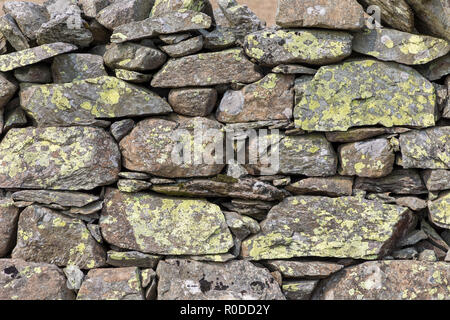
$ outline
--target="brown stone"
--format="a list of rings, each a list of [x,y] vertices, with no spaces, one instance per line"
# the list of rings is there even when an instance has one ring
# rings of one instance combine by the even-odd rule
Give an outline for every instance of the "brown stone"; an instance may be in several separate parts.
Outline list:
[[[16,237],[17,223],[19,215],[19,208],[15,207],[12,199],[8,198],[2,198],[0,201],[0,257],[6,256],[14,246]]]
[[[332,197],[347,196],[352,195],[353,177],[333,176],[334,177],[318,178],[307,178],[291,184],[286,187],[288,191],[295,195],[323,195]]]
[[[197,116],[204,117],[209,115],[212,111],[216,105],[217,99],[218,94],[216,89],[210,88],[182,88],[178,89],[172,89],[169,94],[168,100],[174,111],[179,114],[190,116]]]

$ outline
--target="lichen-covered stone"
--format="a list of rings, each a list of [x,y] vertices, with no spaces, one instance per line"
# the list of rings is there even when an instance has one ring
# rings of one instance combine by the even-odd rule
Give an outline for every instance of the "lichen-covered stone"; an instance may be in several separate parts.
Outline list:
[[[445,192],[436,200],[429,202],[429,216],[431,221],[436,225],[442,228],[450,229],[450,192]]]
[[[76,50],[78,48],[71,44],[58,42],[56,43],[47,44],[32,48],[16,52],[0,55],[0,71],[4,72],[13,70],[18,68],[37,63],[55,56],[72,51]]]
[[[381,19],[383,23],[401,31],[408,32],[414,32],[414,12],[410,7],[405,0],[362,0],[362,3],[367,6],[371,6],[373,5],[378,6],[381,10]]]
[[[429,1],[413,0],[406,0],[413,10],[414,10],[415,14],[419,21],[418,25],[421,29],[425,29],[426,32],[442,38],[446,39],[450,41],[450,7],[448,1],[444,0],[433,0]]]
[[[218,94],[216,89],[210,88],[182,88],[178,89],[172,89],[169,94],[168,99],[169,103],[172,107],[175,112],[183,115],[192,116],[199,116],[203,117],[207,116],[211,113],[215,106],[217,101]]]
[[[340,264],[330,262],[314,261],[301,261],[279,260],[270,260],[265,263],[271,270],[275,270],[281,273],[282,277],[287,279],[294,278],[319,279],[326,278],[332,274],[342,269],[344,266]]]
[[[166,197],[152,194],[140,193],[123,193],[110,188],[105,198],[105,204],[100,221],[100,225],[103,238],[109,243],[121,248],[148,253],[167,255],[200,255],[225,253],[234,245],[232,237],[227,227],[223,214],[218,206],[203,200],[198,200]]]
[[[437,59],[425,65],[422,65],[418,66],[418,70],[428,79],[432,81],[438,80],[444,76],[450,74],[450,53],[445,56]]]
[[[143,191],[148,190],[151,188],[152,184],[149,182],[140,180],[128,179],[121,179],[117,182],[117,186],[120,191],[124,192],[128,192],[130,193]]]
[[[236,37],[235,33],[231,30],[219,26],[211,32],[205,31],[201,31],[204,38],[204,48],[212,50],[221,50],[232,47],[236,44]]]
[[[49,126],[92,125],[101,124],[97,118],[116,118],[130,116],[140,116],[170,113],[172,109],[167,102],[156,94],[147,89],[135,86],[114,77],[105,76],[94,78],[74,81],[70,83],[26,86],[21,87],[21,104],[29,116],[35,120],[39,126]]]
[[[131,132],[135,125],[135,122],[131,119],[125,119],[113,123],[111,124],[110,129],[111,134],[115,139],[118,142],[129,133]]]
[[[52,74],[50,68],[47,64],[43,63],[38,63],[36,64],[30,65],[20,68],[14,70],[14,76],[19,82],[36,83],[43,84],[52,82]]]
[[[413,219],[411,212],[406,208],[385,204],[379,201],[371,201],[356,197],[348,197],[332,198],[313,196],[298,196],[285,199],[281,204],[271,209],[266,220],[261,225],[262,233],[242,241],[242,257],[252,260],[273,259],[285,259],[295,257],[328,257],[362,259],[372,260],[383,257],[408,230],[412,223]]]
[[[224,51],[198,54],[177,59],[169,60],[163,67],[154,77],[151,84],[154,87],[160,87],[173,88],[193,86],[209,86],[234,82],[247,83],[252,83],[259,80],[263,77],[259,71],[257,66],[248,60],[241,49],[230,49]]]
[[[288,191],[295,195],[323,195],[331,197],[348,196],[352,196],[353,177],[333,176],[334,177],[318,178],[307,178],[291,184],[286,187]]]
[[[325,131],[345,131],[351,127],[378,124],[388,127],[405,125],[419,127],[429,127],[435,124],[434,116],[436,99],[435,90],[432,84],[412,68],[394,63],[381,62],[373,60],[358,60],[332,66],[321,67],[312,81],[307,87],[302,99],[296,106],[294,113],[296,127],[306,130]]]
[[[265,66],[275,66],[279,64],[298,63],[305,63],[317,65],[329,64],[341,61],[350,55],[352,50],[352,35],[348,33],[337,31],[315,30],[309,30],[305,29],[297,30],[266,30],[253,33],[246,37],[244,46],[246,54],[260,63]]]
[[[84,279],[84,274],[77,266],[73,265],[70,265],[63,269],[63,271],[67,279],[67,288],[71,289],[72,290],[79,290]]]
[[[94,195],[80,192],[57,191],[43,190],[23,190],[12,193],[12,198],[16,201],[27,201],[42,204],[48,204],[46,205],[56,204],[67,207],[83,207],[96,201],[99,200],[99,197]]]
[[[193,54],[198,52],[202,50],[203,46],[203,36],[197,36],[180,42],[176,44],[162,46],[161,49],[163,51],[173,58],[177,58]]]
[[[402,157],[401,160],[401,165],[405,168],[443,169],[450,169],[450,126],[444,127],[437,127],[424,130],[416,130],[400,135],[400,145]]]
[[[15,81],[14,81],[9,77],[6,74],[0,73],[0,110],[4,110],[3,109],[8,103],[15,94],[18,88],[18,87]]]
[[[103,59],[101,56],[97,55],[82,53],[73,53],[69,54],[64,54],[54,58],[51,68],[54,83],[66,83],[78,80],[101,77],[108,75],[103,64]]]
[[[144,83],[148,82],[152,79],[152,75],[150,74],[146,74],[134,71],[127,70],[123,69],[115,69],[114,72],[115,72],[115,76],[119,79],[134,83]]]
[[[6,14],[8,14],[12,16],[23,33],[28,39],[32,40],[36,40],[37,32],[41,25],[49,20],[50,16],[48,12],[45,7],[32,2],[20,1],[9,1],[4,3],[3,8]]]
[[[0,188],[18,188],[62,190],[89,190],[99,186],[114,183],[120,170],[120,154],[117,146],[112,138],[107,133],[100,129],[85,127],[51,128],[34,128],[10,129],[0,144]]]
[[[293,84],[294,86],[294,76],[270,73],[258,82],[245,86],[242,90],[236,91],[230,90],[226,92],[222,100],[216,113],[217,120],[226,123],[233,123],[257,121],[268,120],[288,120],[292,118],[294,97]]]
[[[450,170],[445,170],[440,169],[436,170],[426,170],[422,171],[422,177],[425,184],[428,190],[431,191],[450,190]]]
[[[340,145],[338,151],[340,163],[339,174],[346,176],[351,176],[356,175],[361,177],[378,178],[386,176],[392,172],[395,160],[395,155],[392,147],[387,139],[382,138]]]
[[[157,49],[133,43],[125,43],[121,44],[111,44],[107,49],[104,55],[104,59],[105,63],[109,68],[114,69],[119,68],[134,71],[144,71],[156,69],[163,65],[167,58],[167,57],[164,53]]]
[[[199,12],[203,11],[206,5],[207,1],[203,0],[156,0],[152,8],[150,16],[154,17],[159,16],[175,11],[185,10],[189,10]]]
[[[169,259],[158,263],[157,274],[159,278],[158,287],[158,300],[169,300],[173,299],[186,300],[285,300],[278,284],[269,272],[263,268],[259,268],[247,261],[232,261],[220,264],[185,260]]]
[[[283,282],[282,286],[282,290],[284,295],[286,296],[287,300],[309,300],[312,294],[318,283],[318,280],[300,280],[296,281]]]
[[[156,267],[161,258],[160,256],[151,255],[142,253],[137,251],[123,251],[123,252],[111,250],[107,252],[107,264],[117,267],[131,267],[152,268]]]
[[[357,52],[375,57],[379,60],[388,61],[394,61],[405,64],[412,65],[425,64],[447,54],[450,50],[450,44],[445,40],[433,37],[408,33],[392,29],[381,28],[377,28],[372,30],[368,30],[355,34],[353,41],[353,50]]]
[[[97,13],[96,20],[101,24],[108,29],[112,30],[122,25],[146,19],[149,15],[152,7],[153,1],[143,0],[118,0],[113,2],[101,10]]]
[[[0,198],[0,257],[6,256],[14,246],[15,242],[16,234],[16,228],[19,215],[19,209],[14,206],[14,201],[10,198]]]
[[[316,293],[312,299],[329,300],[446,300],[450,299],[450,290],[448,284],[448,280],[450,277],[450,265],[443,262],[429,263],[431,262],[407,261],[375,261],[361,264],[347,268],[332,276]]]
[[[0,259],[0,300],[73,300],[75,297],[73,291],[69,290],[66,285],[66,278],[60,269],[53,264],[26,262],[19,259]]]
[[[17,25],[12,16],[7,14],[0,18],[0,32],[4,37],[11,45],[14,49],[18,51],[23,50],[30,48],[28,40],[23,34]]]
[[[407,128],[389,128],[367,127],[365,128],[354,128],[347,131],[335,132],[326,132],[326,137],[328,141],[332,142],[347,143],[360,141],[385,134],[396,134],[405,133],[411,130]]]
[[[84,15],[89,18],[95,18],[100,11],[111,4],[113,2],[110,0],[78,0],[78,4],[83,11]]]
[[[77,295],[77,300],[144,300],[143,292],[141,284],[140,273],[139,269],[135,267],[127,267],[129,268],[95,269],[89,271]]]
[[[331,29],[356,30],[362,29],[364,25],[364,11],[361,5],[357,1],[351,0],[330,1],[324,0],[279,0],[276,18],[276,23],[284,28],[289,27],[297,27],[320,28]]]
[[[58,266],[77,265],[80,269],[88,269],[100,267],[106,264],[106,253],[104,249],[91,235],[89,231],[81,220],[70,218],[62,214],[47,208],[33,205],[25,209],[21,214],[19,218],[17,237],[17,243],[12,253],[12,257],[34,262],[43,262],[55,264]]]
[[[283,65],[279,65],[272,69],[273,74],[274,73],[278,73],[290,75],[292,74],[295,75],[300,74],[315,75],[317,72],[317,70],[299,65],[291,64],[281,64]]]

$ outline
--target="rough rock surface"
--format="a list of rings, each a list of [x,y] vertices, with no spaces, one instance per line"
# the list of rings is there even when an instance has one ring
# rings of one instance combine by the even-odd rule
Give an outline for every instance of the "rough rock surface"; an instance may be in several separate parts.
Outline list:
[[[14,246],[16,235],[16,227],[19,215],[19,209],[14,206],[14,202],[9,198],[1,198],[0,201],[0,257],[6,256]]]
[[[99,196],[93,196],[95,195],[79,192],[57,191],[41,190],[23,190],[12,193],[12,199],[16,201],[27,201],[41,204],[45,204],[49,205],[56,204],[61,206],[72,207],[83,207],[96,201],[99,200]]]
[[[421,24],[420,27],[424,29],[428,32],[437,36],[445,39],[450,40],[450,22],[449,18],[450,12],[450,6],[446,0],[432,0],[428,1],[414,0],[406,0],[411,7],[414,11]]]
[[[450,171],[448,170],[443,170],[437,169],[439,170],[427,170],[423,171],[422,176],[424,182],[428,190],[431,191],[447,190],[450,189]]]
[[[390,192],[398,194],[422,194],[427,192],[420,175],[419,172],[411,169],[399,169],[393,171],[390,175],[380,178],[357,178],[355,181],[354,189],[358,189],[377,193]]]
[[[76,80],[80,80],[100,77],[108,75],[103,64],[103,60],[101,56],[98,55],[88,54],[70,53],[72,54],[65,54],[55,57],[51,66],[52,76],[54,83],[65,83],[72,82]]]
[[[163,65],[167,57],[164,53],[157,49],[133,43],[125,43],[121,44],[111,44],[107,49],[104,55],[105,64],[111,69],[115,69],[119,68],[128,70],[141,72],[156,69]]]
[[[296,278],[319,279],[326,278],[330,275],[342,269],[344,266],[336,263],[316,261],[297,261],[275,260],[271,260],[266,263],[268,267],[281,273],[284,278]]]
[[[18,25],[21,30],[27,38],[31,40],[35,40],[37,35],[37,31],[43,23],[47,22],[50,17],[45,7],[31,2],[22,1],[14,2],[5,2],[3,6],[4,13],[11,15],[14,19]]]
[[[178,89],[174,89],[170,91],[168,98],[169,103],[175,112],[179,114],[196,117],[197,116],[204,117],[209,115],[213,110],[216,104],[218,96],[217,90],[210,88],[193,88],[189,89],[182,88]]]
[[[291,184],[286,187],[288,191],[295,195],[301,195],[305,194],[312,195],[323,195],[331,197],[344,196],[352,196],[353,179],[352,177],[334,176],[335,177],[315,178],[307,178]]]
[[[119,0],[115,1],[111,1],[111,4],[110,4],[98,12],[96,17],[97,21],[105,27],[112,30],[122,25],[129,23],[146,19],[149,15],[153,2],[154,1],[142,0]]]
[[[22,33],[12,16],[8,15],[5,15],[0,18],[0,31],[6,40],[13,46],[15,50],[19,51],[22,50],[29,49],[30,47],[28,40]]]
[[[429,205],[429,213],[430,219],[433,223],[442,228],[450,229],[450,192],[446,192],[437,199],[433,201]]]
[[[381,11],[381,19],[383,23],[401,31],[408,32],[414,31],[414,13],[413,11],[405,0],[361,0],[362,4],[369,6],[374,5],[380,7]]]

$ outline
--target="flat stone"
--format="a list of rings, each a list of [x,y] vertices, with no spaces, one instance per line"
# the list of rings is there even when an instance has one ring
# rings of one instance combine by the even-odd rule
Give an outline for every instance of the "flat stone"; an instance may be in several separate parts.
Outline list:
[[[4,37],[11,45],[16,51],[24,50],[30,48],[28,40],[23,34],[17,25],[14,19],[11,15],[6,14],[0,18],[0,31]]]
[[[282,290],[284,295],[286,296],[287,300],[310,300],[311,295],[318,284],[318,280],[301,280],[297,281],[293,281],[285,282],[282,285]]]
[[[151,255],[142,253],[137,251],[127,251],[121,252],[111,250],[107,252],[107,263],[115,267],[131,267],[150,268],[154,269],[157,265],[161,258],[160,256]]]
[[[428,235],[422,230],[414,230],[414,231],[410,233],[400,240],[397,244],[398,247],[405,247],[417,244],[420,241],[428,239]]]
[[[450,229],[450,192],[446,192],[441,195],[438,199],[430,202],[429,205],[429,216],[431,221],[436,225],[442,228]]]
[[[163,42],[170,45],[179,43],[192,37],[191,33],[186,32],[186,33],[177,34],[161,35],[158,38]],[[201,29],[198,31],[203,32],[206,30]]]
[[[295,107],[294,114],[296,127],[306,130],[325,131],[347,131],[350,127],[369,125],[381,125],[385,127],[402,126],[429,127],[435,124],[434,112],[436,99],[433,85],[416,71],[410,67],[397,64],[372,60],[358,60],[331,66],[322,67],[308,86],[302,99]]]
[[[216,113],[217,120],[226,123],[235,123],[256,121],[269,120],[286,120],[292,119],[294,95],[293,87],[294,83],[294,76],[270,73],[267,76],[255,83],[245,86],[242,90],[236,91],[230,90],[225,93],[223,98]]]
[[[53,81],[55,83],[66,83],[74,81],[100,77],[108,75],[103,64],[103,59],[100,55],[74,53],[72,54],[65,54],[58,56],[53,59],[52,68],[51,66]]]
[[[362,4],[369,6],[374,5],[380,7],[381,11],[381,21],[385,24],[389,25],[395,29],[406,32],[414,32],[414,13],[413,11],[405,0],[361,0]]]
[[[407,207],[414,211],[420,211],[426,208],[427,204],[425,200],[415,197],[402,197],[396,199],[396,204],[406,207]]]
[[[7,42],[5,38],[1,32],[0,33],[0,54],[2,54],[6,53],[8,49],[7,46]]]
[[[128,134],[129,134],[134,127],[135,126],[135,122],[131,119],[125,119],[112,123],[110,129],[111,135],[116,139],[114,140],[119,141],[123,138]]]
[[[259,71],[257,66],[248,60],[244,54],[242,49],[230,49],[224,51],[198,54],[177,59],[169,60],[166,64],[154,77],[151,84],[154,87],[172,88],[194,86],[209,86],[221,84],[226,84],[234,82],[247,83],[252,83],[260,80],[263,76]]]
[[[220,264],[185,260],[169,259],[158,263],[157,274],[159,278],[158,287],[158,300],[171,300],[175,298],[182,300],[285,300],[278,284],[270,273],[265,269],[256,267],[251,263],[247,261],[232,261]]]
[[[352,35],[348,33],[338,31],[318,30],[310,30],[304,29],[294,30],[266,30],[253,33],[246,37],[244,46],[246,54],[263,65],[272,67],[280,64],[303,63],[318,65],[330,64],[341,61],[350,55],[352,50]]]
[[[14,81],[9,77],[6,74],[0,73],[0,110],[4,110],[3,109],[8,103],[15,94],[18,88],[18,87],[15,81]]]
[[[439,169],[437,170],[426,170],[422,171],[422,177],[428,190],[431,191],[435,191],[446,190],[450,189],[450,170],[445,170]]]
[[[51,264],[26,262],[19,259],[0,259],[0,286],[3,290],[0,290],[0,300],[73,300],[75,297],[73,291],[69,290],[66,285],[66,278],[59,268]]]
[[[393,61],[409,65],[425,64],[447,54],[450,50],[450,44],[445,40],[433,37],[408,33],[392,29],[382,28],[376,28],[378,29],[368,30],[355,34],[353,41],[353,50],[360,53],[372,56],[383,61]]]
[[[446,77],[446,84],[447,90],[446,105],[445,103],[445,99],[443,105],[444,107],[442,113],[442,117],[448,119],[450,119],[450,75]],[[445,91],[445,86],[443,90]]]
[[[144,180],[150,179],[152,177],[149,175],[144,173],[136,172],[120,172],[119,175],[119,177],[127,179]]]
[[[152,184],[150,182],[139,180],[125,179],[121,179],[117,182],[117,186],[120,191],[124,192],[128,192],[130,193],[143,191],[148,190],[151,188]]]
[[[334,177],[318,178],[307,178],[291,184],[286,187],[288,191],[295,195],[322,195],[331,197],[350,196],[352,195],[353,177],[333,176]]]
[[[366,128],[354,128],[347,131],[337,132],[326,132],[326,138],[331,142],[347,143],[360,141],[364,140],[385,134],[395,134],[404,133],[410,131],[410,129],[404,128],[378,128],[368,127]]]
[[[137,83],[143,83],[150,82],[152,78],[152,74],[144,74],[139,72],[122,69],[116,69],[114,70],[116,78],[130,82]]]
[[[275,73],[279,73],[289,75],[305,74],[310,75],[315,75],[317,72],[317,70],[299,65],[287,64],[283,64],[277,66],[273,68],[271,72]]]
[[[120,169],[120,154],[117,146],[112,138],[104,130],[87,127],[52,128],[31,128],[10,129],[0,144],[0,188],[17,188],[63,190],[90,190],[98,186],[107,185],[115,182]]]
[[[360,4],[352,0],[342,0],[338,2],[318,0],[280,0],[278,4],[278,10],[276,16],[276,24],[284,28],[291,27],[298,27],[321,28],[329,29],[356,30],[362,29],[364,25],[364,9]]]
[[[342,269],[344,266],[340,264],[330,262],[314,261],[299,261],[277,260],[271,260],[264,263],[271,269],[280,272],[283,277],[288,279],[293,278],[320,279],[326,278],[332,274]]]
[[[48,12],[44,6],[39,5],[35,3],[23,1],[10,1],[3,4],[3,11],[7,14],[11,15],[23,33],[28,39],[32,40],[36,40],[37,32],[41,25],[49,20],[50,16]]]
[[[180,42],[176,44],[162,46],[161,49],[163,51],[173,58],[178,58],[196,53],[202,50],[203,46],[203,36],[197,36]]]
[[[197,116],[204,117],[209,115],[213,110],[216,104],[218,95],[217,90],[212,88],[181,88],[179,89],[172,89],[169,94],[168,100],[174,111],[179,114],[190,116]]]
[[[409,247],[410,248],[405,248],[398,250],[394,251],[391,255],[394,259],[399,260],[415,260],[418,256],[418,252],[415,248]]]
[[[450,126],[445,127],[439,127],[423,130],[416,130],[400,135],[400,145],[402,157],[401,160],[401,165],[405,168],[441,169],[450,169]]]
[[[8,198],[1,198],[0,201],[0,257],[3,257],[10,253],[11,249],[14,247],[16,236],[16,228],[19,215],[19,208],[15,207],[12,199]]]
[[[204,38],[204,48],[212,50],[221,50],[235,46],[237,40],[235,33],[227,28],[222,27],[218,26],[214,30],[210,32],[206,31],[200,31]]]
[[[115,118],[131,116],[140,116],[164,114],[172,111],[170,105],[161,97],[147,89],[129,84],[114,77],[105,76],[101,77],[74,81],[70,83],[27,86],[23,86],[20,94],[22,107],[26,110],[27,114],[37,122],[38,126],[98,125],[102,125],[102,121],[97,120],[97,118]]]
[[[129,267],[125,268],[99,269],[90,270],[87,275],[77,295],[77,300],[144,300],[143,291],[141,286],[140,273],[138,268],[134,267]]]
[[[183,10],[190,10],[200,12],[204,10],[206,5],[207,1],[203,0],[183,1],[185,0],[173,0],[171,1],[155,1],[150,15],[153,17],[160,16],[171,12]]]
[[[422,66],[418,66],[418,70],[428,79],[431,81],[439,80],[440,79],[444,76],[450,74],[450,53],[445,56],[437,59],[427,64]]]
[[[446,279],[450,278],[450,265],[442,262],[431,263],[427,262],[411,261],[376,261],[372,262],[368,262],[347,268],[332,276],[316,293],[312,299],[325,300],[435,300],[446,300],[450,298],[450,291],[446,283]]]
[[[226,253],[234,245],[231,234],[228,229],[223,214],[218,206],[204,200],[182,199],[143,193],[123,193],[110,188],[105,197],[105,204],[100,221],[100,226],[103,238],[109,243],[121,248],[160,255],[198,255]]]
[[[221,204],[228,209],[243,215],[249,216],[259,221],[264,220],[267,215],[268,211],[274,206],[274,203],[257,200],[236,199],[232,199],[231,202],[225,202]]]
[[[106,264],[106,253],[104,249],[91,235],[89,231],[81,220],[71,218],[50,209],[33,205],[25,209],[21,214],[19,218],[17,243],[12,253],[12,257],[34,262],[43,262],[50,263],[60,266],[75,265],[82,269],[88,269],[100,267]]]
[[[261,233],[242,241],[242,257],[252,260],[273,259],[286,259],[296,257],[324,257],[347,258],[373,260],[380,258],[389,253],[396,241],[404,235],[413,222],[413,218],[409,209],[398,206],[384,204],[383,202],[366,200],[358,197],[350,197],[332,198],[313,196],[298,196],[285,199],[281,204],[272,208],[266,219],[261,225]]]
[[[34,83],[43,84],[52,82],[52,73],[49,66],[44,63],[39,63],[19,68],[14,70],[14,76],[17,80],[21,82]]]
[[[100,11],[110,5],[113,2],[110,0],[78,0],[78,4],[83,11],[84,15],[89,18],[95,18]]]
[[[23,190],[12,193],[12,199],[16,201],[29,201],[34,203],[45,204],[58,204],[62,206],[73,207],[83,207],[100,199],[99,197],[94,195],[85,193],[77,192],[56,191],[44,190]]]
[[[145,19],[149,16],[153,3],[152,1],[144,0],[119,0],[117,1],[112,1],[111,4],[105,7],[97,13],[96,20],[102,25],[108,29],[112,30],[122,25],[134,22],[141,21]]]
[[[37,63],[44,60],[48,59],[61,54],[76,50],[78,48],[71,44],[58,42],[56,43],[46,44],[33,48],[11,53],[0,55],[0,71],[4,72],[13,70],[22,67]]]
[[[109,68],[114,69],[119,68],[134,71],[142,72],[159,68],[166,61],[167,57],[164,53],[157,49],[133,43],[125,43],[123,44],[113,44],[109,45],[104,55],[104,59],[105,63]]]
[[[410,6],[414,11],[415,15],[419,21],[419,26],[427,32],[436,36],[446,39],[450,41],[450,21],[448,18],[450,15],[450,7],[446,0],[433,0],[429,1],[413,0],[406,0]]]

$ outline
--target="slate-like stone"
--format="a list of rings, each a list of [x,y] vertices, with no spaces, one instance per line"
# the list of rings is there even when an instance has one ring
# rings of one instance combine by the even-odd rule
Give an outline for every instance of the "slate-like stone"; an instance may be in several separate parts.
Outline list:
[[[75,265],[82,269],[88,269],[100,267],[106,264],[106,253],[104,249],[91,235],[85,224],[81,220],[70,218],[60,213],[47,208],[34,205],[26,208],[20,215],[18,226],[17,239],[17,243],[12,253],[12,257],[34,262],[43,262],[55,264],[59,266]]]
[[[263,65],[272,67],[279,64],[300,63],[306,63],[316,65],[320,65],[329,64],[341,61],[350,55],[352,50],[352,35],[348,33],[337,31],[313,30],[303,29],[293,30],[265,30],[253,33],[246,37],[244,46],[246,54]]]
[[[357,30],[362,29],[364,25],[364,10],[360,4],[353,0],[330,1],[324,0],[279,0],[276,18],[276,23],[282,27],[297,27],[320,28],[330,29]]]
[[[144,300],[142,287],[141,286],[140,272],[138,268],[134,267],[130,267],[126,268],[115,268],[109,269],[103,268],[90,270],[82,284],[77,296],[77,300]]]
[[[146,74],[134,71],[127,70],[123,69],[115,69],[114,72],[115,72],[115,76],[119,79],[134,83],[144,83],[148,82],[152,79],[152,75],[150,74]]]
[[[313,299],[328,300],[448,300],[450,297],[450,292],[447,282],[450,276],[450,265],[443,262],[438,262],[434,263],[414,261],[375,261],[361,264],[347,268],[332,276],[324,285],[313,297]]]
[[[50,68],[47,64],[43,63],[39,63],[30,65],[20,68],[14,70],[14,76],[18,81],[22,82],[33,83],[44,84],[52,82],[52,74]]]
[[[16,236],[17,223],[19,215],[19,209],[14,206],[14,201],[10,198],[0,198],[0,257],[6,256],[14,246],[15,242]]]
[[[235,46],[236,42],[236,37],[235,33],[227,28],[222,27],[218,26],[214,30],[210,32],[202,30],[201,32],[204,38],[204,48],[212,50],[221,50]]]
[[[404,64],[411,65],[425,64],[447,54],[450,50],[450,44],[445,40],[433,37],[408,33],[392,29],[382,28],[376,28],[378,29],[368,30],[355,34],[353,41],[353,50],[360,53],[372,56],[383,61],[393,61]]]
[[[323,195],[331,197],[348,196],[352,196],[353,177],[333,176],[334,177],[318,178],[307,178],[291,184],[286,187],[288,191],[295,195]]]
[[[282,290],[284,295],[286,296],[287,300],[310,300],[311,295],[318,284],[318,280],[300,280],[296,281],[283,282],[282,286]]]
[[[203,200],[198,200],[166,197],[147,193],[123,193],[110,188],[105,198],[105,204],[100,221],[100,226],[103,238],[109,243],[121,248],[148,253],[167,255],[200,255],[225,253],[234,245],[232,237],[227,227],[223,214],[218,206]]]
[[[428,203],[424,200],[416,197],[401,197],[396,199],[396,204],[406,207],[407,207],[414,211],[421,211],[421,210],[426,208]]]
[[[444,76],[450,74],[450,53],[445,56],[437,59],[425,65],[418,66],[418,70],[428,79],[431,81],[439,80],[440,79]]]
[[[449,190],[450,188],[450,170],[445,170],[439,169],[437,170],[428,170],[422,171],[422,177],[425,184],[428,190],[431,191]]]
[[[19,103],[19,99],[15,99],[9,103],[5,108],[4,113],[4,119],[3,132],[7,132],[8,131],[12,128],[17,128],[26,126],[28,122],[25,113],[22,108],[18,105]]]
[[[0,110],[4,110],[3,109],[8,103],[15,94],[18,88],[17,84],[11,79],[6,74],[0,73]]]
[[[219,264],[186,260],[169,259],[158,263],[157,274],[159,278],[158,287],[158,300],[170,300],[174,299],[187,300],[285,300],[282,294],[278,284],[268,270],[254,266],[253,264],[247,261],[232,261],[225,263]]]
[[[149,90],[129,84],[114,77],[105,76],[94,78],[74,81],[70,83],[27,86],[23,86],[20,94],[21,98],[21,105],[26,111],[29,116],[37,122],[38,126],[49,126],[92,125],[101,124],[97,118],[115,118],[131,116],[139,116],[163,114],[171,112],[171,107],[165,100]]]
[[[222,100],[216,113],[217,120],[226,123],[235,123],[256,121],[269,120],[288,120],[292,118],[294,97],[293,84],[294,86],[294,76],[270,73],[258,82],[245,86],[242,90],[236,91],[230,90],[226,92]]]
[[[131,119],[125,119],[112,123],[110,129],[111,134],[115,139],[118,142],[129,133],[131,132],[135,125],[135,122]]]
[[[442,228],[450,229],[450,192],[445,192],[437,199],[429,203],[429,216],[431,221],[436,225]]]
[[[317,72],[317,70],[299,65],[291,64],[281,64],[283,65],[279,65],[272,69],[273,74],[274,73],[278,73],[290,75],[304,74],[311,75],[315,75]]]
[[[433,0],[429,1],[413,0],[406,0],[411,7],[415,11],[415,16],[419,19],[421,28],[425,29],[425,31],[439,37],[446,39],[450,41],[450,7],[447,0]]]
[[[162,257],[158,256],[152,255],[142,253],[137,251],[127,251],[121,252],[111,250],[107,252],[107,264],[117,267],[130,267],[151,268],[155,268]]]
[[[66,83],[74,81],[100,77],[108,75],[103,64],[103,59],[101,56],[97,55],[82,53],[72,53],[58,56],[54,58],[51,68],[54,83]]]
[[[19,259],[0,259],[0,286],[3,290],[0,290],[0,300],[73,300],[75,297],[73,291],[69,290],[66,285],[66,278],[59,268],[51,264],[26,262]]]
[[[383,23],[388,25],[398,30],[406,32],[414,32],[414,13],[413,11],[405,0],[361,0],[362,4],[369,6],[378,6],[381,10],[381,19]]]
[[[143,191],[148,190],[151,188],[152,184],[149,182],[140,180],[126,179],[121,179],[117,182],[117,186],[120,191],[124,192],[128,192],[130,193]]]
[[[150,15],[153,17],[159,16],[175,11],[186,10],[190,10],[200,12],[204,9],[207,1],[203,0],[192,0],[188,1],[182,0],[172,0],[168,1],[164,0],[157,0],[153,6]]]
[[[17,188],[63,190],[89,190],[99,186],[114,183],[120,170],[120,154],[117,146],[112,138],[104,130],[87,127],[52,128],[31,128],[11,129],[3,139],[0,146],[0,188]]]
[[[298,196],[285,199],[281,204],[271,209],[266,220],[261,225],[261,233],[242,241],[242,257],[253,260],[272,259],[285,259],[295,257],[324,257],[347,258],[373,260],[384,256],[408,230],[412,223],[413,217],[409,209],[398,206],[388,205],[378,201],[371,201],[356,197],[348,197],[332,198],[313,196]]]
[[[7,44],[7,42],[5,38],[1,32],[0,33],[0,54],[2,54],[6,53],[8,49]]]
[[[124,43],[122,44],[111,44],[107,49],[104,56],[105,63],[109,68],[114,69],[119,68],[134,71],[144,71],[156,69],[163,65],[167,58],[167,57],[164,53],[157,49],[133,43]]]
[[[209,115],[213,110],[216,104],[218,95],[217,90],[212,88],[181,88],[179,89],[172,89],[169,94],[168,99],[169,103],[172,107],[175,112],[179,114],[190,116],[199,116],[204,117]]]
[[[99,197],[94,195],[80,192],[54,191],[46,190],[23,190],[12,193],[12,199],[16,201],[28,201],[41,204],[48,204],[46,205],[56,204],[67,207],[83,207],[100,199]]]
[[[347,143],[360,141],[385,134],[396,134],[405,133],[411,130],[407,128],[392,128],[370,127],[365,128],[354,128],[347,131],[335,132],[326,132],[326,137],[328,141],[332,142]]]
[[[203,46],[203,36],[197,36],[183,41],[176,44],[162,46],[161,49],[163,51],[173,58],[177,58],[193,54],[198,52],[202,50]]]
[[[108,29],[112,30],[122,25],[138,21],[141,21],[148,18],[151,9],[154,2],[146,0],[115,0],[111,2],[112,3],[101,10],[97,13],[96,20],[101,24]]]
[[[46,8],[42,6],[32,2],[20,1],[9,1],[4,3],[3,7],[3,11],[8,14],[12,16],[23,33],[28,39],[32,40],[36,39],[37,32],[41,25],[49,20],[50,16]]]
[[[0,18],[0,32],[16,51],[24,50],[30,48],[28,40],[23,34],[19,28],[11,15],[5,15]]]
[[[84,15],[89,18],[95,18],[100,11],[110,5],[113,2],[110,0],[78,0],[78,4],[83,11]]]
[[[220,84],[226,84],[234,82],[245,83],[252,83],[260,80],[263,76],[259,71],[257,66],[248,60],[241,49],[231,49],[223,51],[199,54],[177,59],[169,60],[159,72],[154,77],[151,84],[154,87],[175,88],[193,86],[210,86]]]
[[[437,127],[424,130],[416,130],[400,135],[400,145],[402,157],[401,160],[401,165],[405,168],[441,169],[450,169],[450,126],[444,127]]]
[[[288,279],[293,278],[318,279],[326,278],[332,274],[342,269],[343,265],[335,263],[330,262],[314,261],[301,261],[279,260],[271,260],[264,263],[271,269],[280,272],[283,277]]]
[[[294,109],[295,125],[304,130],[327,131],[347,131],[350,127],[379,124],[386,127],[401,126],[429,127],[435,124],[434,116],[436,99],[435,90],[432,84],[412,68],[398,64],[371,60],[358,60],[332,66],[321,67],[308,87],[301,100]]]

